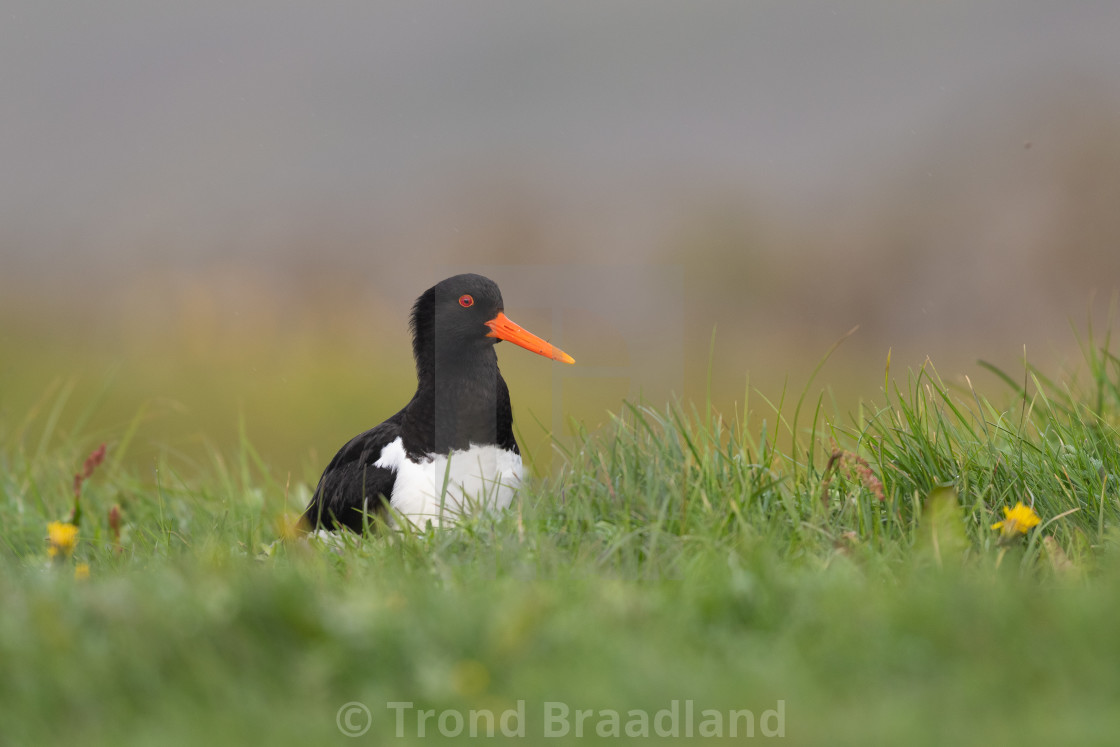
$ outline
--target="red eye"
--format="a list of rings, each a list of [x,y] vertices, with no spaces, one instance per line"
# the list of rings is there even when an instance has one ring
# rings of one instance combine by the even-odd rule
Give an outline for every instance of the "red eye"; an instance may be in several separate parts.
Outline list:
[[[470,295],[464,295],[459,298],[459,303],[462,307],[467,308],[471,307],[474,303],[474,298]]]

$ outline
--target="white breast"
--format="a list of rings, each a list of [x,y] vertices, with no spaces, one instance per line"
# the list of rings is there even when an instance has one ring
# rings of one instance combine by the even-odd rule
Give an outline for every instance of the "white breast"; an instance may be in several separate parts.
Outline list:
[[[448,455],[435,455],[419,463],[408,460],[399,436],[383,449],[376,466],[395,470],[396,477],[390,503],[393,509],[418,528],[423,528],[429,520],[434,528],[444,523],[454,524],[460,517],[507,508],[523,478],[523,465],[520,455],[493,445],[473,445],[467,450],[453,451]]]

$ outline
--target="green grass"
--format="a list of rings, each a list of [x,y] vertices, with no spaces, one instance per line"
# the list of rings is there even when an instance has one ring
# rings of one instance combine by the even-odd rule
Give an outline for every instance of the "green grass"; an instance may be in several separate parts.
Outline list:
[[[545,703],[580,709],[656,712],[676,700],[719,711],[784,709],[785,741],[797,744],[1111,744],[1120,730],[1120,636],[1115,636],[1120,576],[1120,365],[1105,342],[1087,342],[1081,375],[1051,378],[1027,366],[988,394],[945,384],[930,367],[885,381],[882,400],[849,414],[824,412],[823,400],[750,397],[739,413],[721,416],[708,407],[627,405],[611,426],[576,437],[557,473],[529,484],[514,509],[495,520],[475,520],[454,531],[350,541],[333,548],[282,539],[290,515],[303,507],[317,464],[297,479],[273,474],[245,436],[234,450],[213,449],[208,465],[161,454],[151,471],[136,468],[127,457],[143,426],[108,433],[109,459],[83,487],[81,537],[72,560],[48,560],[45,525],[70,514],[72,476],[97,441],[82,435],[83,410],[59,391],[0,425],[0,744],[404,744],[441,740],[434,718],[421,740],[412,711],[398,740],[390,701],[437,712],[504,711],[523,701],[525,743],[545,740]],[[990,527],[1017,501],[1033,505],[1043,522],[1025,536],[1005,541]],[[357,740],[342,735],[335,721],[340,707],[355,700],[371,709],[372,729]],[[125,522],[119,551],[106,518],[118,504]],[[90,564],[90,579],[74,579],[77,562]],[[596,742],[594,715],[582,741]]]

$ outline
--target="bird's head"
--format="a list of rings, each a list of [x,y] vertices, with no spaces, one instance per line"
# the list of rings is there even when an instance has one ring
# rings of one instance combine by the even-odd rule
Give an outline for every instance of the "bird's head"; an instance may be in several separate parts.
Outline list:
[[[516,324],[504,315],[504,304],[500,290],[492,280],[478,274],[463,274],[447,278],[423,293],[413,306],[411,323],[414,352],[421,369],[426,363],[462,361],[466,362],[489,350],[500,340],[505,340],[538,354],[565,363],[575,363],[571,356]]]

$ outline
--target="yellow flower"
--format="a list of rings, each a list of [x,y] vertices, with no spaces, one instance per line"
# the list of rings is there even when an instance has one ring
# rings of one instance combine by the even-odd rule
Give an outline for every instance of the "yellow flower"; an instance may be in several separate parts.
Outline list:
[[[482,694],[486,691],[490,681],[490,675],[485,665],[475,660],[461,660],[454,665],[451,674],[451,678],[455,691],[462,696],[473,696]]]
[[[50,522],[48,526],[48,538],[49,544],[48,553],[51,558],[55,558],[60,555],[67,558],[71,556],[77,543],[78,533],[78,527],[67,522]]]
[[[1026,506],[1020,501],[1012,508],[1003,507],[1005,519],[992,525],[993,530],[1000,530],[1003,537],[1009,537],[1018,534],[1025,534],[1042,521],[1031,507]]]
[[[90,578],[90,567],[88,563],[76,563],[74,571],[74,576],[76,580],[84,580]]]
[[[286,512],[281,515],[277,521],[277,532],[281,540],[286,541],[293,541],[299,539],[303,534],[301,524],[302,516]]]

